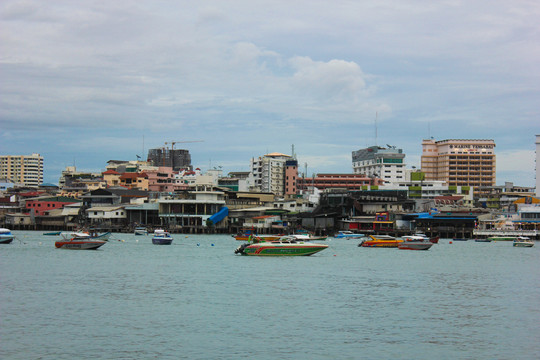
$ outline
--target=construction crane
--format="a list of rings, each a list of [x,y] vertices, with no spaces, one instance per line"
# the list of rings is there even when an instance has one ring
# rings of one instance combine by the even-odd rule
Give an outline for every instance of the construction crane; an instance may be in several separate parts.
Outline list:
[[[196,140],[192,141],[175,141],[165,142],[165,145],[171,145],[171,150],[175,150],[174,149],[175,144],[180,143],[191,143],[200,142],[204,142],[204,140]]]

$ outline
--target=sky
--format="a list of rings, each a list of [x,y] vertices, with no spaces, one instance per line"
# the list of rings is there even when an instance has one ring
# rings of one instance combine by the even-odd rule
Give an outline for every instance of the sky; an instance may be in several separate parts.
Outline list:
[[[225,172],[249,170],[251,159],[273,152],[296,154],[302,173],[352,173],[352,151],[375,145],[403,148],[407,167],[420,167],[422,139],[492,139],[496,142],[497,186],[509,180],[520,186],[535,186],[535,137],[540,131],[540,2],[533,0],[421,0],[333,1],[277,0],[181,1],[3,0],[0,4],[0,155],[41,154],[44,158],[44,182],[56,184],[64,167],[75,165],[79,171],[104,172],[108,160],[136,160],[137,155],[145,158],[149,148],[172,147],[190,150],[193,166],[201,169],[220,168]]]

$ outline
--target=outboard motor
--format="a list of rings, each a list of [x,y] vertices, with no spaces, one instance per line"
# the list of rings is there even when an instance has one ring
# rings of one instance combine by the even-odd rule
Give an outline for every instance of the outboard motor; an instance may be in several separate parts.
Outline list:
[[[244,254],[244,249],[251,244],[247,243],[245,244],[243,244],[236,249],[234,253],[237,254],[245,255]]]

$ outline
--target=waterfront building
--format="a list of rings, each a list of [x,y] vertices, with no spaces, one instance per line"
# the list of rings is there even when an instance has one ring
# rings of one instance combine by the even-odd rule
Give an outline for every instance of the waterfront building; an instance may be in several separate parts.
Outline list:
[[[285,160],[285,178],[284,182],[285,186],[284,193],[285,191],[285,196],[289,198],[297,196],[297,190],[298,168],[298,161],[295,159]]]
[[[372,187],[375,188],[384,183],[383,180],[375,177],[369,177],[363,174],[350,174],[328,173],[323,174],[317,174],[316,176],[309,178],[298,178],[297,184],[298,190],[305,192],[308,188],[313,187],[323,191],[329,189],[363,190],[366,190]]]
[[[287,161],[295,160],[291,156],[279,153],[270,153],[256,159],[252,158],[251,163],[251,170],[254,180],[253,190],[256,191],[270,193],[283,197],[285,194],[285,174],[287,167]],[[289,165],[289,176],[293,176],[294,172],[293,165]],[[296,167],[296,174],[297,172],[297,165]]]
[[[452,195],[462,195],[468,199],[466,200],[472,203],[473,198],[474,188],[470,186],[457,186],[449,185],[443,181],[439,180],[426,180],[425,173],[417,170],[405,170],[405,180],[389,184],[384,184],[378,188],[382,190],[406,190],[408,198],[413,199],[432,199],[439,196]]]
[[[354,174],[362,174],[371,177],[376,177],[380,178],[386,183],[391,183],[404,180],[405,165],[404,161],[405,155],[401,149],[396,149],[396,147],[388,145],[387,148],[377,146],[373,146],[355,151],[352,152],[352,165]]]
[[[425,180],[437,180],[444,181],[451,186],[473,186],[477,188],[488,186],[494,186],[496,181],[496,157],[494,152],[495,144],[494,140],[486,140],[452,139],[436,141],[432,139],[422,141],[421,169],[425,174]]]
[[[28,212],[32,212],[36,215],[40,216],[45,215],[51,211],[57,209],[63,209],[67,205],[81,202],[75,199],[61,196],[49,197],[51,196],[45,196],[43,197],[33,198],[25,200],[25,210]]]
[[[70,187],[76,187],[75,183],[86,183],[98,181],[102,181],[102,173],[82,172],[77,170],[75,166],[67,166],[62,172],[59,181],[59,188]]]
[[[43,181],[43,158],[39,153],[34,153],[31,155],[0,155],[0,178],[5,178],[14,183],[21,184],[25,186],[39,186]]]

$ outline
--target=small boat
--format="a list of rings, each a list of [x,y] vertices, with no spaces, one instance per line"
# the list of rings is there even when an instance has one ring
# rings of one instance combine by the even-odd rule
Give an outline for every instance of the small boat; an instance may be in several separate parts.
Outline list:
[[[369,237],[358,245],[360,247],[374,247],[397,248],[399,244],[404,241],[395,237],[387,235],[369,235]]]
[[[71,233],[72,237],[67,239],[64,234],[62,234],[64,238],[61,240],[55,242],[55,247],[60,249],[79,250],[93,250],[97,249],[106,243],[108,241],[96,239],[87,233]]]
[[[277,240],[283,236],[285,235],[281,234],[276,234],[258,235],[253,229],[249,229],[238,233],[239,234],[233,235],[232,235],[236,240],[241,241],[251,241],[251,239],[257,238],[262,239],[268,241]]]
[[[155,245],[171,245],[173,239],[170,234],[170,233],[165,231],[161,229],[156,229],[154,232],[152,239],[152,243]]]
[[[429,241],[435,244],[437,244],[440,238],[439,236],[433,237],[429,237],[426,235],[422,233],[417,233],[413,235],[416,236],[420,236]]]
[[[48,236],[53,236],[60,235],[61,233],[61,231],[57,231],[59,232],[55,232],[43,233],[43,235]]]
[[[475,239],[475,242],[489,242],[493,241],[489,238],[485,238],[487,239]]]
[[[310,234],[290,234],[292,235],[287,235],[294,238],[297,240],[302,241],[325,241],[327,238],[327,236],[317,236]]]
[[[492,241],[514,241],[518,238],[515,236],[492,236],[487,238],[491,240]]]
[[[0,244],[9,244],[13,241],[14,237],[14,236],[9,229],[5,228],[0,228]]]
[[[146,227],[136,227],[134,230],[134,235],[147,235],[148,233],[148,231]]]
[[[398,244],[398,249],[407,250],[428,250],[434,243],[431,242],[429,238],[421,236],[414,235],[410,236],[406,236],[402,237],[403,241]]]
[[[527,237],[522,236],[519,236],[514,240],[513,245],[515,247],[532,247],[534,246],[534,242]]]
[[[454,238],[451,240],[456,241],[468,241],[468,239],[464,238]]]
[[[284,236],[279,239],[274,241],[261,242],[253,243],[254,244],[247,243],[242,245],[235,250],[235,254],[238,254],[252,256],[310,256],[329,247],[327,245],[302,241],[289,236]]]
[[[365,235],[363,234],[355,233],[351,231],[339,231],[338,233],[334,235],[334,238],[354,239],[358,239],[364,237]]]
[[[63,232],[59,234],[65,239],[70,239],[74,237],[87,237],[93,240],[99,240],[108,241],[110,237],[112,234],[111,232],[107,232],[100,234],[94,231],[89,232],[87,231],[81,231],[77,232]]]

